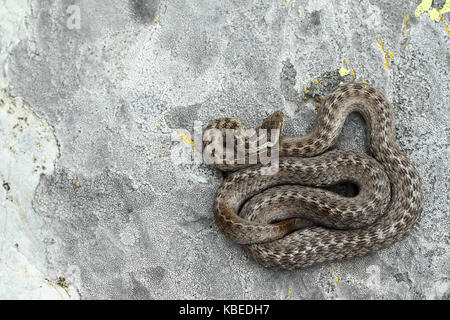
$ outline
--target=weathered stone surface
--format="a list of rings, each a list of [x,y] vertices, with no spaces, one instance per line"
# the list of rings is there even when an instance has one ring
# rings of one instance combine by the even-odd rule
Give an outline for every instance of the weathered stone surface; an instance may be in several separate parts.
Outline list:
[[[0,238],[2,267],[14,259],[12,232],[27,225],[24,221],[14,224],[2,217],[10,213],[8,193],[26,194],[30,199],[28,215],[39,222],[32,225],[40,252],[24,252],[29,265],[38,268],[36,287],[28,288],[18,276],[9,284],[0,279],[0,297],[101,298],[158,299],[162,298],[347,299],[448,299],[450,292],[450,274],[448,201],[449,177],[448,134],[450,95],[450,35],[448,29],[449,13],[444,13],[445,21],[433,21],[433,11],[414,16],[420,1],[283,1],[114,1],[108,4],[97,1],[61,1],[40,0],[31,2],[31,9],[23,0],[23,11],[28,13],[24,31],[14,36],[19,40],[2,53],[7,63],[5,77],[9,95],[23,99],[31,117],[45,128],[51,148],[43,150],[34,145],[24,147],[27,158],[37,151],[51,163],[34,185],[30,183],[31,172],[21,172],[22,181],[11,183],[12,192],[0,187],[0,223],[9,232]],[[171,157],[175,145],[192,148],[186,141],[172,142],[170,137],[185,129],[192,130],[194,121],[207,122],[221,116],[234,116],[252,127],[274,110],[283,110],[286,115],[284,135],[306,134],[313,126],[318,102],[342,81],[366,81],[380,89],[394,105],[399,144],[418,169],[423,179],[425,200],[423,214],[412,231],[405,239],[380,252],[348,261],[325,264],[305,270],[286,272],[266,270],[248,258],[242,249],[227,239],[215,225],[212,213],[214,195],[223,178],[219,172],[202,164],[177,165]],[[365,148],[364,122],[360,116],[351,114],[338,142],[338,147]],[[15,155],[0,158],[0,181],[3,185],[18,168],[9,165]],[[8,122],[0,118],[0,134],[13,142]],[[60,296],[38,287],[39,281],[54,285]],[[444,8],[444,1],[434,1],[433,8]],[[1,152],[7,153],[8,145],[0,144]],[[24,247],[31,237],[24,235]],[[30,137],[40,136],[37,128]],[[8,23],[1,19],[0,28]],[[9,290],[15,284],[18,292]]]

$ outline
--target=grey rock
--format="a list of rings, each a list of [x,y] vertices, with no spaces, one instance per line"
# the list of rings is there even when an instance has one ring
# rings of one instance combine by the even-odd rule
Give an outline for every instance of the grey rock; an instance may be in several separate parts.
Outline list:
[[[27,24],[28,38],[14,47],[8,57],[8,76],[11,95],[23,98],[34,112],[53,128],[59,151],[53,173],[42,176],[34,193],[33,211],[43,221],[42,238],[49,273],[53,278],[64,277],[82,298],[157,299],[165,298],[250,299],[448,299],[450,292],[449,218],[449,173],[450,39],[443,22],[432,21],[427,12],[416,18],[413,13],[419,1],[378,1],[340,2],[295,0],[291,1],[114,1],[108,4],[97,1],[77,1],[80,12],[80,29],[67,27],[69,1],[40,0],[31,3],[31,13]],[[394,105],[399,145],[419,170],[424,182],[424,211],[418,222],[406,238],[388,248],[364,257],[320,265],[309,269],[287,272],[267,270],[248,258],[243,250],[225,237],[214,223],[212,209],[215,193],[222,180],[221,173],[203,164],[174,165],[171,156],[175,144],[189,143],[172,141],[171,134],[187,128],[192,133],[193,121],[200,121],[205,125],[212,119],[226,116],[235,117],[251,128],[276,109],[286,112],[284,135],[306,134],[314,125],[316,103],[341,82],[366,81],[380,89]],[[360,116],[351,114],[336,146],[365,150],[364,122]],[[350,72],[346,77],[338,74],[342,66]],[[441,1],[433,5],[439,8],[444,5]],[[409,17],[402,33],[406,13]]]

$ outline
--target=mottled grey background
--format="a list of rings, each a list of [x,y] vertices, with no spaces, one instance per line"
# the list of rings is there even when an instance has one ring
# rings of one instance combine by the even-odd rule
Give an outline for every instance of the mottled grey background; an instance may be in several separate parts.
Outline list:
[[[176,1],[113,0],[109,1],[69,0],[59,1],[32,1],[27,26],[28,38],[15,46],[9,57],[8,76],[12,95],[24,98],[34,113],[53,127],[59,150],[53,174],[42,175],[32,203],[35,212],[43,222],[41,239],[45,245],[48,280],[64,278],[81,298],[156,299],[200,298],[213,299],[448,299],[450,295],[449,215],[449,157],[450,53],[449,14],[444,14],[445,21],[434,22],[426,12],[417,18],[414,13],[420,1],[363,0],[359,1],[294,0],[260,1]],[[306,134],[314,125],[316,102],[339,84],[353,79],[370,83],[380,89],[392,103],[396,117],[399,145],[417,167],[423,179],[425,200],[423,214],[406,239],[377,253],[348,261],[325,264],[305,270],[285,272],[267,270],[250,260],[241,248],[226,238],[215,225],[212,212],[214,195],[223,178],[220,173],[204,165],[175,165],[170,157],[174,144],[170,134],[184,128],[191,130],[195,119],[204,123],[221,116],[234,116],[252,127],[274,110],[283,110],[286,115],[284,135]],[[360,116],[352,114],[347,121],[337,146],[365,149],[364,123]],[[73,28],[72,4],[80,9],[80,28]],[[339,76],[341,66],[350,71],[349,75]],[[433,7],[442,8],[445,1],[434,1]]]

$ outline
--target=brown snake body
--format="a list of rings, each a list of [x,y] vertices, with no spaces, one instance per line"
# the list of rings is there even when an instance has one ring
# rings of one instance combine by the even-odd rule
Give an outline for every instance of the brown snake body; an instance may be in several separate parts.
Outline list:
[[[260,165],[246,166],[235,164],[223,164],[216,167],[226,171],[235,171],[226,178],[217,193],[214,206],[215,221],[226,235],[234,241],[243,245],[252,257],[264,266],[277,269],[297,269],[304,268],[326,261],[346,259],[371,253],[398,241],[408,232],[417,220],[422,210],[422,184],[418,173],[410,161],[399,149],[396,142],[393,112],[386,98],[376,89],[366,84],[350,83],[338,87],[324,102],[319,111],[316,125],[310,134],[299,137],[281,137],[279,141],[279,171],[273,175],[260,175]],[[368,147],[373,158],[359,152],[348,150],[329,150],[338,138],[348,114],[356,110],[364,117],[367,128]],[[352,182],[358,186],[359,192],[355,197],[345,197],[322,188],[343,182]],[[208,127],[222,129],[244,127],[239,121],[231,118],[221,118],[210,123]],[[261,124],[266,128],[282,128],[283,114],[279,110]]]

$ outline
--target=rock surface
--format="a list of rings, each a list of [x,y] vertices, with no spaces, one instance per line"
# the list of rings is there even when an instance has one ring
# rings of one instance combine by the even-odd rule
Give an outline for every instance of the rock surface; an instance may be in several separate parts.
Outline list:
[[[450,22],[450,1],[434,1],[430,9],[418,1],[305,1],[172,1],[116,0],[106,4],[100,1],[2,1],[7,9],[0,21],[2,43],[0,64],[4,67],[2,99],[0,103],[0,227],[0,298],[145,299],[448,299],[450,295],[449,191]],[[178,148],[191,152],[190,136],[196,120],[206,124],[217,117],[232,116],[251,127],[277,109],[286,113],[284,135],[306,134],[314,125],[317,103],[343,81],[365,81],[380,89],[394,105],[399,145],[419,170],[424,182],[424,212],[408,237],[384,250],[349,261],[324,264],[305,270],[283,272],[264,269],[247,257],[243,250],[225,237],[215,225],[212,213],[214,194],[222,180],[222,174],[203,164],[179,164]],[[365,150],[364,122],[359,115],[351,114],[336,145]],[[28,126],[18,133],[14,125]]]

